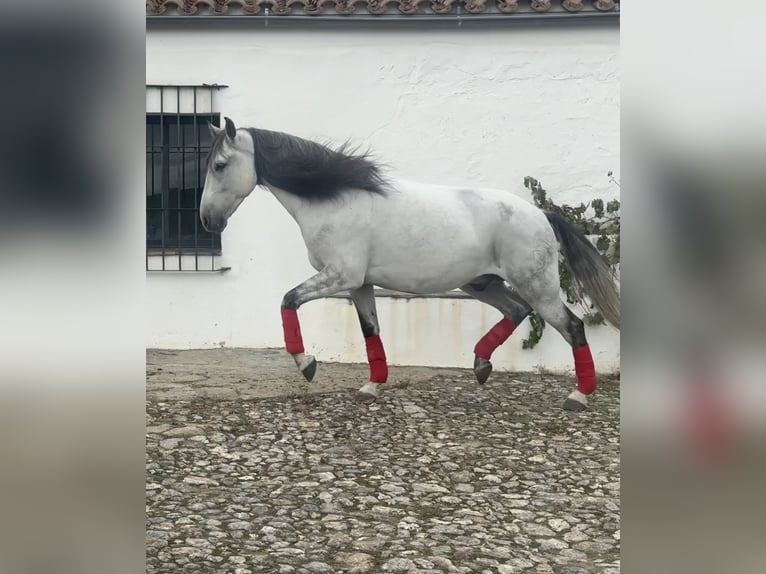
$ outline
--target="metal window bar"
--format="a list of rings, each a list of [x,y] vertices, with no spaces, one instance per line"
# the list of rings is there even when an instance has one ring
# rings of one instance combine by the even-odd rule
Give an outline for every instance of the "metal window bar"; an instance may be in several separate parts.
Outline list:
[[[177,213],[177,240],[178,266],[179,270],[183,268],[182,262],[181,247],[182,243],[181,238],[181,189],[184,187],[182,182],[183,178],[184,167],[183,158],[178,164],[179,168],[178,179],[179,184],[176,188],[176,204],[178,208]],[[180,119],[181,93],[181,89],[176,89],[176,123],[177,129],[176,136],[180,151],[183,155],[182,141],[182,136]],[[196,193],[196,185],[195,187],[195,195]]]
[[[214,96],[218,90],[228,86],[217,84],[187,85],[147,85],[147,155],[151,180],[147,184],[147,227],[146,272],[223,272],[231,268],[216,265],[216,257],[221,255],[221,235],[210,234],[199,226],[199,195],[202,183],[202,163],[209,149],[209,142],[203,143],[201,136],[202,125],[208,121],[220,126],[220,115],[215,111]],[[195,164],[187,179],[187,162],[193,160]],[[207,110],[200,109],[200,102],[207,99]],[[157,222],[159,222],[159,239],[155,236]],[[188,127],[194,131],[192,137],[187,137]],[[172,161],[178,161],[178,170],[173,169]],[[209,257],[210,266],[200,264]],[[158,175],[159,176],[159,195],[156,188]],[[194,185],[188,182],[196,175]],[[172,183],[177,193],[172,194]],[[159,138],[155,132],[159,126]],[[159,110],[155,105],[158,98]],[[177,226],[172,231],[172,223]],[[189,265],[193,258],[193,268]]]
[[[165,271],[165,232],[166,226],[165,197],[165,192],[166,186],[164,165],[167,165],[167,159],[165,153],[164,126],[164,88],[160,87],[160,141],[162,162],[161,175],[162,180],[160,193],[161,195],[161,229],[160,233],[162,244],[162,255],[161,259],[162,265],[162,270]],[[155,192],[152,189],[152,195]]]

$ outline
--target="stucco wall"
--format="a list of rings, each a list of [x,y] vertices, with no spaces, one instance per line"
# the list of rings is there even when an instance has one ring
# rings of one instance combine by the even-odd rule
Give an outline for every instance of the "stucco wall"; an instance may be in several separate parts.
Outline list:
[[[607,171],[619,171],[619,129],[618,28],[583,25],[430,30],[400,29],[207,29],[150,29],[147,34],[147,83],[164,84],[222,83],[231,86],[218,94],[219,110],[242,126],[253,125],[335,142],[350,138],[367,145],[399,175],[427,182],[507,188],[528,197],[521,181],[526,174],[539,178],[559,202],[615,197],[618,190],[606,180]],[[236,347],[278,347],[282,345],[279,305],[284,292],[313,274],[296,224],[268,192],[257,189],[231,220],[223,236],[223,263],[233,269],[223,274],[148,274],[148,346],[169,348]],[[382,334],[391,364],[471,366],[475,341],[500,317],[497,312],[472,300],[378,300]],[[364,361],[363,342],[353,307],[340,299],[310,303],[300,311],[307,349],[323,360]],[[496,368],[566,370],[572,367],[571,351],[552,329],[534,351],[521,351],[524,327],[494,356]],[[588,329],[598,370],[609,371],[619,367],[619,333],[609,327]]]

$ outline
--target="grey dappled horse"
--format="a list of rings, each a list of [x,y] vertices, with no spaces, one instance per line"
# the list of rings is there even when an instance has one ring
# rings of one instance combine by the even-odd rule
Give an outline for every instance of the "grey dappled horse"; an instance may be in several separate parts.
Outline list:
[[[504,316],[476,345],[474,371],[479,384],[485,383],[493,369],[489,358],[533,309],[572,345],[578,386],[564,402],[564,409],[580,411],[588,407],[588,396],[596,389],[596,376],[582,321],[561,300],[558,261],[559,247],[571,267],[575,280],[610,323],[619,329],[620,312],[618,291],[609,269],[591,243],[559,215],[543,211],[508,191],[445,187],[388,179],[369,157],[351,152],[345,145],[337,150],[287,134],[255,128],[237,129],[228,117],[224,129],[210,125],[213,136],[200,208],[201,222],[207,231],[221,233],[232,214],[257,185],[268,188],[299,225],[315,275],[286,293],[281,306],[285,345],[307,380],[314,379],[317,360],[304,352],[297,311],[302,304],[348,290],[358,312],[370,366],[370,380],[356,393],[359,400],[376,400],[389,371],[379,333],[373,286],[415,294],[443,292],[459,288],[473,297],[498,309]]]

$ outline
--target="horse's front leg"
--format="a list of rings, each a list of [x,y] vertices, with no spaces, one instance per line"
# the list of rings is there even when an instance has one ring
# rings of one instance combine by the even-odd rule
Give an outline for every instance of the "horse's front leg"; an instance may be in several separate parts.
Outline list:
[[[285,345],[287,352],[292,355],[298,367],[309,382],[315,378],[317,363],[314,357],[305,353],[297,311],[300,306],[310,301],[330,296],[344,290],[352,290],[361,286],[362,280],[354,278],[349,274],[328,267],[288,292],[282,300],[281,309]]]
[[[356,394],[356,400],[367,403],[375,401],[380,395],[381,387],[387,381],[388,369],[385,353],[380,337],[380,332],[375,302],[374,290],[372,285],[368,284],[350,293],[356,308],[365,342],[370,370],[369,382],[362,386]]]

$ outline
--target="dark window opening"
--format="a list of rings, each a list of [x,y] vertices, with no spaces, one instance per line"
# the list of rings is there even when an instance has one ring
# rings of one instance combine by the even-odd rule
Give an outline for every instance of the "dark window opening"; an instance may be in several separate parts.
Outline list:
[[[221,247],[220,234],[213,234],[204,230],[199,219],[199,206],[203,190],[206,167],[205,162],[212,139],[206,122],[220,125],[219,114],[191,115],[147,114],[146,121],[147,176],[146,195],[146,234],[147,248],[151,250],[191,250],[220,253]]]

